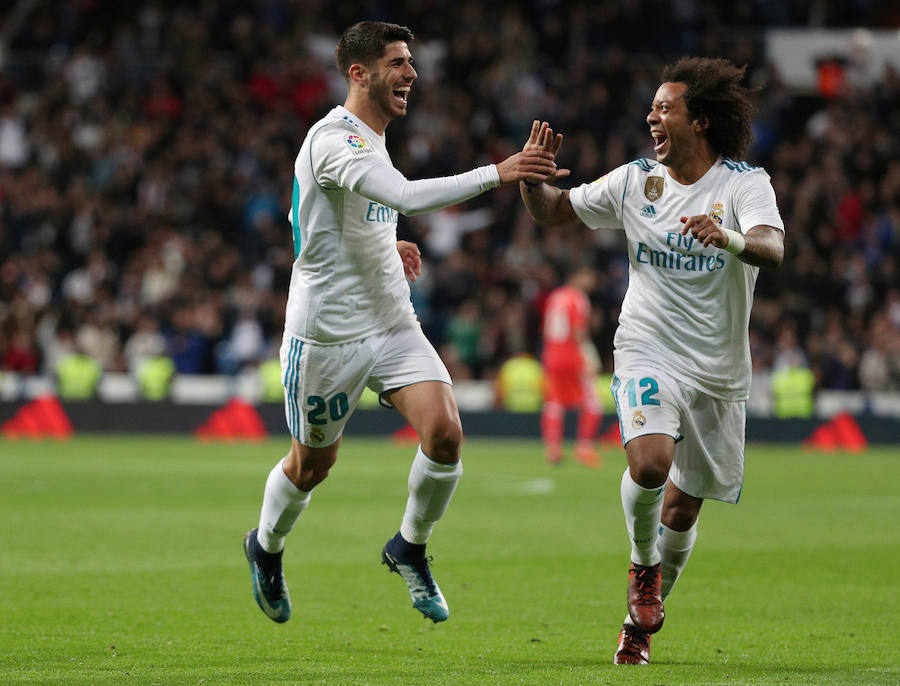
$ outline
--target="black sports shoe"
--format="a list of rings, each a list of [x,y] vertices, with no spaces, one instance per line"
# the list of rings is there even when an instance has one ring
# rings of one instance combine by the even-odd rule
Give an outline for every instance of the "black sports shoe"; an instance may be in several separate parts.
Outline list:
[[[449,608],[437,584],[431,574],[429,567],[432,558],[424,556],[424,546],[421,546],[423,552],[421,558],[416,559],[409,555],[404,555],[404,548],[408,549],[409,544],[403,540],[398,532],[395,536],[386,543],[382,552],[382,563],[387,565],[391,572],[397,572],[405,581],[409,590],[413,606],[427,618],[436,623],[446,620],[449,616]]]
[[[245,535],[243,543],[244,551],[250,566],[251,579],[254,596],[261,610],[272,620],[279,623],[287,622],[291,615],[291,603],[288,589],[285,582],[282,567],[282,551],[278,553],[268,553],[259,544],[257,540],[257,529],[253,529]]]

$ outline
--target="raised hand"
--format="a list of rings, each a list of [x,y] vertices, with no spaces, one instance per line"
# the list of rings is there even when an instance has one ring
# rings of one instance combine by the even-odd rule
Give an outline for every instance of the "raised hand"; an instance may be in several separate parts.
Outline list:
[[[522,151],[540,151],[547,152],[553,155],[555,167],[555,158],[561,146],[563,139],[563,135],[559,133],[555,135],[548,122],[541,122],[538,120],[534,120],[529,137],[524,146]],[[554,169],[554,173],[540,180],[542,181],[551,182],[559,178],[567,177],[571,171],[567,169]]]

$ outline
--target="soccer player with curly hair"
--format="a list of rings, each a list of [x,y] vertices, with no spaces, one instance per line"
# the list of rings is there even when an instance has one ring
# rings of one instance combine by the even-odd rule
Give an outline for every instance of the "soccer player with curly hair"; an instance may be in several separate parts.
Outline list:
[[[663,603],[686,564],[696,539],[698,514],[706,497],[736,503],[740,496],[744,471],[745,407],[752,378],[748,326],[758,268],[777,268],[783,260],[784,228],[767,172],[741,160],[751,140],[751,91],[741,85],[745,71],[723,59],[684,58],[666,67],[646,118],[656,159],[639,159],[619,167],[596,180],[566,191],[525,179],[520,185],[522,199],[534,219],[543,226],[582,222],[590,228],[624,229],[628,247],[629,280],[615,337],[613,388],[628,465],[621,480],[621,497],[631,549],[626,616],[614,660],[616,664],[648,664],[651,635],[661,628],[665,615]],[[535,122],[525,150],[540,149],[557,152],[563,138],[544,123]]]

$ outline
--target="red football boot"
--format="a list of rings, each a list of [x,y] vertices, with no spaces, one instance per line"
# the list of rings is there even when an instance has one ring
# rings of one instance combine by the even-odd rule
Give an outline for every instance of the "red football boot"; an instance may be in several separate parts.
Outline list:
[[[629,572],[629,579],[627,599],[629,615],[634,623],[643,631],[649,634],[657,632],[662,626],[665,615],[661,592],[661,569],[660,564],[646,567],[632,563]]]
[[[650,645],[651,635],[629,624],[623,624],[614,658],[614,664],[641,665],[650,663]]]
[[[578,444],[575,448],[575,455],[577,460],[582,464],[590,468],[597,468],[603,465],[603,461],[601,455],[594,450],[592,446],[589,444]]]

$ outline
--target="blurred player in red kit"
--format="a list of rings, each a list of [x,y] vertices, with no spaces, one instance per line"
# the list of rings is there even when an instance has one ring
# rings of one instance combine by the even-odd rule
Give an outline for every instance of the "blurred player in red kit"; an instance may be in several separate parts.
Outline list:
[[[597,277],[590,267],[580,266],[570,273],[565,285],[556,288],[548,297],[544,314],[542,363],[545,371],[546,390],[541,419],[541,428],[547,460],[553,464],[561,461],[565,413],[566,409],[577,408],[579,412],[577,425],[575,453],[577,460],[590,467],[598,467],[602,461],[592,442],[602,419],[602,411],[594,389],[594,379],[599,370],[598,357],[589,335],[590,302],[587,294],[593,289]]]

